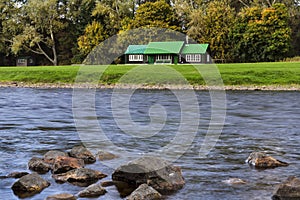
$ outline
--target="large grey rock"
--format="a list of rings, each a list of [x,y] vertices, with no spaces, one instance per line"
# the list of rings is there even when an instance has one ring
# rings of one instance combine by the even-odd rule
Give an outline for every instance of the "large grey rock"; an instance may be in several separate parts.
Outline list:
[[[185,183],[180,167],[174,166],[164,160],[158,158],[152,157],[144,157],[133,161],[116,169],[112,175],[112,179],[115,181],[121,181],[137,187],[140,185],[145,183],[152,187],[158,191],[163,194],[181,189]]]
[[[51,165],[47,164],[49,163],[43,162],[45,161],[41,158],[34,157],[28,162],[28,166],[30,170],[37,172],[41,174],[43,174],[49,172],[51,168]]]
[[[78,146],[73,148],[72,149],[69,154],[71,157],[78,158],[84,160],[85,164],[90,164],[96,162],[96,158],[89,150],[82,146]]]
[[[34,174],[29,174],[20,178],[18,181],[13,184],[12,189],[16,195],[22,198],[29,197],[37,193],[41,192],[41,191],[51,185],[50,184],[50,183],[42,178],[41,176],[36,173],[32,173]]]
[[[300,200],[300,179],[297,178],[293,176],[290,176],[286,181],[276,187],[274,191],[274,194],[272,198],[274,200]]]
[[[67,157],[68,157],[68,154],[65,152],[55,150],[51,150],[53,151],[50,151],[45,154],[44,155],[44,161],[49,164],[53,165],[55,161],[56,158],[60,156]]]
[[[58,174],[67,172],[71,170],[76,169],[83,168],[84,166],[84,161],[80,159],[68,157],[60,156],[58,156],[55,160],[52,171],[54,174]]]
[[[77,199],[74,195],[66,193],[61,193],[63,194],[58,194],[52,195],[47,197],[46,200],[75,200]]]
[[[257,168],[264,168],[262,169],[270,168],[281,167],[290,165],[288,163],[278,160],[272,157],[267,155],[263,152],[252,152],[246,160],[245,162]]]
[[[90,169],[82,168],[78,168],[80,169],[76,169],[60,174],[53,174],[52,177],[58,182],[69,182],[75,185],[81,186],[84,187],[88,186],[96,182],[100,179],[107,177],[107,175],[102,173],[102,172]]]
[[[82,191],[80,192],[79,192],[78,196],[81,197],[98,197],[105,194],[107,192],[102,186],[101,188],[101,184],[97,183],[99,184],[93,184],[88,187]]]
[[[162,197],[160,193],[151,187],[146,184],[143,184],[139,186],[130,196],[125,199],[130,200],[157,200],[162,199]]]

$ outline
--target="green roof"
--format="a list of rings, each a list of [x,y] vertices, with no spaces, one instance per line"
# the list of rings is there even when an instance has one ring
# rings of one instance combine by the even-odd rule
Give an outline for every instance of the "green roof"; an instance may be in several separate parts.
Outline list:
[[[182,52],[182,54],[202,54],[206,53],[206,52],[208,48],[208,44],[186,44],[183,49]]]
[[[126,54],[144,54],[145,51],[147,47],[147,45],[129,45],[125,53]]]
[[[173,42],[150,42],[147,47],[145,51],[145,54],[179,54],[184,44],[184,42],[182,41],[175,41]]]

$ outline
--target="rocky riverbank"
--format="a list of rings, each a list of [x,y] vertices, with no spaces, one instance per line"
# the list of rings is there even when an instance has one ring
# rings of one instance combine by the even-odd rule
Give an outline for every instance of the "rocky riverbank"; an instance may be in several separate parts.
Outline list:
[[[87,88],[108,89],[112,89],[116,88],[125,89],[144,89],[163,90],[167,89],[180,90],[192,89],[197,90],[224,90],[229,91],[233,90],[242,91],[300,91],[300,85],[239,85],[213,86],[193,85],[195,86],[187,85],[156,85],[128,84],[127,85],[123,84],[110,85],[82,83],[78,84],[64,83],[38,83],[16,82],[0,82],[0,88],[6,87],[21,88],[36,88],[47,89],[64,88],[68,89],[79,88]]]
[[[46,200],[67,200],[81,198],[94,198],[107,194],[105,187],[115,186],[119,192],[121,197],[130,200],[148,200],[161,199],[166,195],[180,190],[185,184],[180,167],[174,166],[166,161],[159,158],[151,157],[145,157],[132,161],[127,164],[121,166],[112,173],[110,181],[98,181],[108,176],[100,171],[96,170],[90,169],[88,165],[94,163],[98,160],[101,161],[105,158],[110,159],[114,159],[118,157],[110,153],[101,151],[95,157],[87,148],[78,145],[68,152],[56,151],[49,151],[42,157],[34,157],[28,161],[28,167],[32,173],[24,172],[14,172],[8,175],[7,178],[14,178],[18,179],[12,186],[13,193],[20,198],[24,198],[31,197],[47,189],[52,182],[49,180],[53,178],[58,185],[68,183],[77,187],[82,187],[82,190],[76,194],[65,193],[61,194],[54,194],[47,197]],[[44,175],[50,173],[50,179],[47,179]]]

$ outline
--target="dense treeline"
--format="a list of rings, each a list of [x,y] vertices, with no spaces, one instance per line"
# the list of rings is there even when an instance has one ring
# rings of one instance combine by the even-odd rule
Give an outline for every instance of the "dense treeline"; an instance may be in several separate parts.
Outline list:
[[[156,27],[172,29],[186,34],[200,43],[209,43],[213,59],[229,62],[248,62],[277,61],[289,57],[300,56],[300,0],[42,0],[0,0],[0,65],[15,65],[15,57],[29,55],[34,57],[39,65],[51,65],[79,63],[86,57],[93,48],[106,39],[116,34],[129,30],[141,27]]]

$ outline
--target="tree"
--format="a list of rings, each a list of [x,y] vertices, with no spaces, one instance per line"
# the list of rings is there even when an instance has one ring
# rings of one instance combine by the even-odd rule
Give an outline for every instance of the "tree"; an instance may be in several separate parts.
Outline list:
[[[16,55],[19,54],[36,54],[45,57],[48,61],[54,65],[58,65],[59,59],[61,63],[69,64],[72,57],[72,48],[76,45],[78,36],[82,34],[87,23],[91,19],[90,14],[96,0],[49,0],[41,1],[37,0],[17,1],[13,1],[6,2],[1,0],[0,5],[0,10],[4,4],[5,6],[5,15],[2,15],[2,33],[0,36],[5,43],[7,49],[8,49]]]
[[[234,30],[232,34],[233,36],[233,40],[235,45],[234,49],[234,53],[236,56],[236,61],[241,62],[249,62],[272,61],[277,61],[282,59],[286,56],[290,49],[291,31],[290,27],[288,25],[288,14],[287,9],[284,4],[275,4],[269,8],[256,7],[252,7],[244,9],[240,13]]]
[[[80,36],[78,39],[78,45],[81,52],[85,55],[86,55],[91,52],[93,48],[99,44],[107,38],[108,38],[108,35],[104,28],[99,22],[93,21],[92,24],[90,24],[86,27],[84,35]]]
[[[112,0],[98,0],[96,5],[91,14],[93,20],[86,26],[84,32],[78,39],[78,48],[84,58],[90,53],[92,49],[98,45],[106,39],[120,32],[122,26],[125,21],[130,21],[133,16],[135,8],[135,1],[133,0],[126,1]]]
[[[163,0],[158,0],[160,1],[151,2],[147,2],[139,6],[133,19],[129,24],[127,28],[130,29],[142,27],[155,27],[171,29],[176,30],[180,30],[178,21],[171,6]]]
[[[203,7],[199,9],[194,10],[191,16],[191,20],[189,24],[188,35],[200,43],[209,43],[211,51],[211,56],[217,59],[228,60],[232,59],[229,53],[231,48],[231,43],[229,35],[233,26],[235,17],[235,13],[233,9],[229,5],[227,1],[221,0],[223,1],[213,1],[209,3],[207,7]]]
[[[21,32],[14,37],[12,43],[12,51],[16,54],[23,49],[30,51],[36,54],[44,55],[54,66],[58,64],[57,56],[56,39],[56,34],[65,28],[66,24],[61,20],[62,14],[58,12],[60,10],[60,6],[56,0],[47,0],[43,1],[35,0],[29,0],[25,5],[20,8],[21,15],[18,19],[23,26]]]

